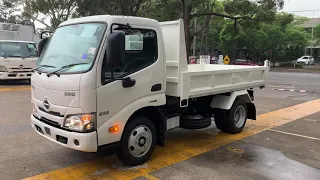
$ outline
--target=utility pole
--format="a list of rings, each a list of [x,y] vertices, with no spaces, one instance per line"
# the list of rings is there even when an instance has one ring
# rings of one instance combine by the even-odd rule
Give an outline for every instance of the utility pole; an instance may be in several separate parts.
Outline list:
[[[311,54],[309,55],[313,56],[313,52],[314,44],[313,45],[314,37],[314,28],[312,25],[312,36],[311,43],[312,41]],[[315,11],[313,11],[313,19],[316,18],[314,17]]]

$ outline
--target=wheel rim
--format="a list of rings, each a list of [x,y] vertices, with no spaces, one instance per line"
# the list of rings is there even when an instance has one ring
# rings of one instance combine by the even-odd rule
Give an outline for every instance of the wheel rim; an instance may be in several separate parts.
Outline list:
[[[152,134],[150,130],[147,126],[143,125],[136,127],[131,133],[129,138],[128,145],[129,152],[135,157],[141,157],[145,155],[150,149],[152,142]]]
[[[244,106],[238,106],[234,114],[234,119],[236,127],[240,128],[241,127],[242,127],[245,121],[246,117],[246,112]]]

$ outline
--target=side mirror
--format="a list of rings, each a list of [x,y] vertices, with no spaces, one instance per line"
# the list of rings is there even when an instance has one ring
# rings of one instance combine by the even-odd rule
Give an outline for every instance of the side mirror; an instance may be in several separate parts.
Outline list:
[[[44,38],[39,42],[38,47],[38,56],[40,56],[43,50],[49,39],[49,37],[45,37],[47,38]]]
[[[43,39],[51,36],[53,32],[49,31],[42,31],[40,34],[40,39]]]
[[[125,36],[124,32],[120,31],[114,31],[108,35],[107,40],[107,47],[106,51],[107,57],[106,56],[107,64],[110,66],[115,66],[119,65],[124,61],[125,57]]]

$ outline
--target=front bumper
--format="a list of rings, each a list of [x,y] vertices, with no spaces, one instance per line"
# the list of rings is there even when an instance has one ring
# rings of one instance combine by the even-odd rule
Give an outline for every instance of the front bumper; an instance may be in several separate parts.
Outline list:
[[[71,132],[51,126],[40,121],[32,115],[31,116],[31,125],[34,130],[39,134],[44,137],[48,139],[65,147],[70,148],[76,150],[87,152],[96,152],[98,147],[97,146],[97,134],[96,132],[86,133],[81,133]]]
[[[18,79],[30,79],[32,74],[32,72],[0,72],[0,80],[8,80],[13,79],[11,80]]]

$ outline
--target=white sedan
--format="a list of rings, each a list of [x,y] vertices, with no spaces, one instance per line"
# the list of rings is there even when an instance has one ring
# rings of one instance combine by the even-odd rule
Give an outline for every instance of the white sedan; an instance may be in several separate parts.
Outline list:
[[[297,63],[304,63],[308,65],[310,64],[310,65],[314,63],[314,58],[311,56],[303,56],[297,60]]]

